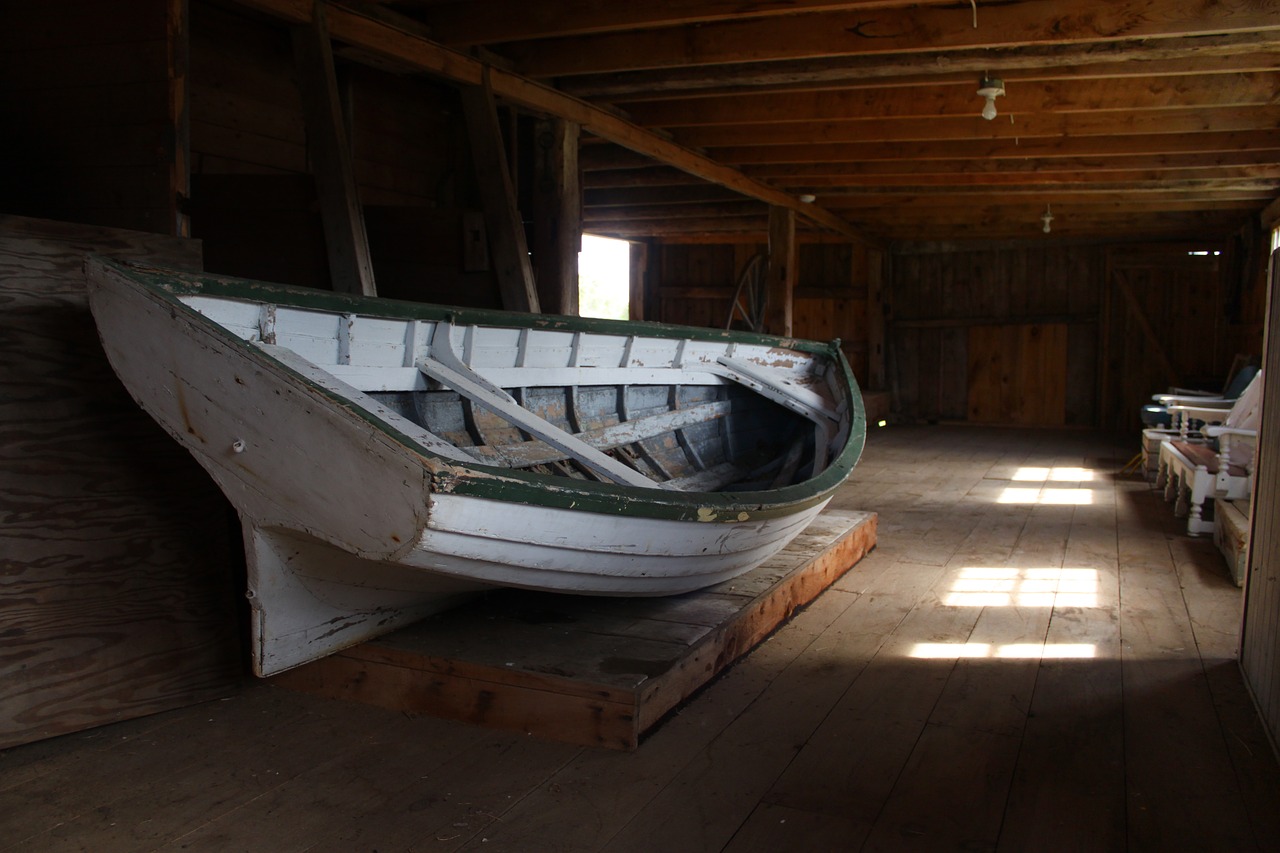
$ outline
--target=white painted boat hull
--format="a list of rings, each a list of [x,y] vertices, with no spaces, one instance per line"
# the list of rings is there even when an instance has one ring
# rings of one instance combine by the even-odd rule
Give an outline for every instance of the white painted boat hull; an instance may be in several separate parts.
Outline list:
[[[331,386],[237,338],[132,280],[130,275],[107,262],[90,261],[90,299],[108,358],[131,394],[210,473],[238,511],[244,526],[255,672],[270,675],[362,641],[456,603],[460,597],[493,587],[514,587],[581,594],[654,596],[688,592],[743,574],[783,548],[825,507],[830,491],[785,509],[727,511],[720,497],[700,508],[692,495],[686,519],[627,514],[626,507],[641,502],[631,491],[618,498],[616,511],[580,507],[566,498],[547,504],[466,494],[457,461],[439,457],[396,431],[391,413],[336,400]],[[529,481],[467,470],[465,475],[525,495]]]

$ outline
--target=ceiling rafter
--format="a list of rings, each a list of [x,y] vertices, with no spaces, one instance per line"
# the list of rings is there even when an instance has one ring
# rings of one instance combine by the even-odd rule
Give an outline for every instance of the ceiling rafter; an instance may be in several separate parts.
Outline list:
[[[850,118],[899,118],[956,115],[970,117],[978,125],[982,100],[976,96],[976,79],[965,83],[878,90],[831,90],[708,97],[632,104],[627,113],[640,124],[667,128],[741,123],[766,116],[769,122],[810,121],[816,115]],[[1209,76],[1197,75],[1150,78],[1135,86],[1119,86],[1111,80],[1053,81],[1006,85],[1007,94],[997,102],[1001,114],[1122,110],[1126,112],[1193,107],[1269,106],[1275,104],[1280,86],[1280,70]]]
[[[764,18],[801,12],[871,10],[901,4],[901,0],[766,0],[744,3],[739,0],[647,0],[641,3],[602,3],[597,0],[553,0],[549,2],[529,2],[525,0],[490,0],[478,15],[472,3],[425,4],[418,16],[429,29],[434,40],[453,46],[470,46],[516,40],[596,34],[656,27],[685,26],[748,18]],[[922,3],[945,4],[955,0],[914,0]]]
[[[695,27],[670,27],[601,35],[506,43],[502,51],[525,73],[539,78],[642,69],[804,58],[945,51],[969,48],[995,48],[1232,34],[1236,32],[1280,30],[1280,19],[1271,0],[1236,0],[1230,3],[1188,3],[1183,0],[1074,0],[1065,10],[1060,0],[1029,0],[981,7],[979,26],[973,28],[970,10],[959,4],[813,13],[717,22]]]
[[[939,52],[764,61],[567,77],[560,87],[578,97],[604,99],[618,103],[686,97],[840,87],[875,87],[966,80],[987,72],[1004,75],[1012,82],[1097,77],[1160,76],[1170,74],[1211,74],[1276,68],[1280,47],[1280,32],[1266,31],[1222,35],[1009,48],[976,48]]]
[[[1013,120],[982,121],[973,116],[937,116],[930,118],[847,119],[833,121],[739,124],[680,129],[674,137],[689,146],[709,148],[739,144],[746,139],[757,145],[841,142],[871,142],[982,139],[1028,139],[1038,137],[1063,137],[1112,136],[1124,134],[1183,133],[1266,130],[1280,126],[1280,107],[1266,106],[1259,108],[1232,107],[1182,108],[1128,112],[1117,115],[1107,112],[1008,114]]]
[[[369,15],[357,9],[325,2],[327,24],[332,38],[418,69],[467,85],[478,85],[486,79],[496,96],[515,104],[575,122],[600,137],[689,172],[701,178],[777,206],[795,210],[798,214],[858,242],[873,242],[841,217],[798,199],[669,140],[611,112],[568,95],[546,85],[483,62],[423,38],[415,26],[400,26],[383,14]],[[244,4],[294,24],[310,24],[317,4],[307,0],[239,0]]]
[[[502,100],[583,123],[580,151],[586,217],[593,231],[685,241],[763,240],[767,223],[761,198],[830,224],[892,240],[1041,239],[1039,212],[1053,204],[1055,239],[1185,239],[1228,234],[1257,218],[1280,190],[1280,19],[1274,0],[978,0],[978,26],[967,0],[658,0],[630,4],[579,0],[376,0],[414,19],[400,29],[419,37],[411,44],[372,28],[368,7],[340,52],[400,73],[425,70],[467,83],[488,64]],[[1005,82],[995,122],[979,118],[978,80],[989,73]],[[242,0],[248,4],[305,16],[313,0]],[[348,17],[357,0],[334,0]],[[474,49],[471,55],[438,44]]]

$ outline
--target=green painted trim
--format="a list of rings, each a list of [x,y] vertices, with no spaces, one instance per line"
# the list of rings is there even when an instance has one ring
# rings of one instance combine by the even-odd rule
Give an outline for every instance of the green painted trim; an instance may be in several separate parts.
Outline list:
[[[774,346],[812,353],[830,353],[831,344],[741,331],[733,331],[641,321],[627,321],[470,308],[352,295],[226,276],[121,264],[104,259],[105,265],[119,269],[125,275],[151,289],[175,295],[203,294],[256,302],[267,301],[324,311],[336,311],[392,319],[449,320],[460,325],[483,325],[619,335],[639,335],[667,339],[689,339]]]
[[[184,315],[227,343],[283,369],[311,389],[432,463],[432,491],[617,516],[645,517],[687,521],[734,522],[784,517],[824,501],[846,480],[862,453],[866,431],[865,408],[848,362],[838,345],[694,327],[459,308],[355,296],[226,277],[131,266],[95,257],[94,262],[130,280],[158,298],[181,309]],[[762,492],[687,493],[553,477],[520,470],[442,459],[351,400],[320,386],[181,302],[180,295],[205,295],[394,319],[451,320],[455,323],[558,330],[768,345],[828,356],[847,388],[852,416],[846,443],[819,477],[798,484]]]

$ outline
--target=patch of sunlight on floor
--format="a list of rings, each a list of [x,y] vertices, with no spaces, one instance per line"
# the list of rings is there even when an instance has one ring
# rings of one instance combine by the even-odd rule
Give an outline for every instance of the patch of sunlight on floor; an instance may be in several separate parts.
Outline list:
[[[1002,504],[1084,505],[1093,504],[1093,493],[1091,489],[1073,489],[1046,487],[1037,488],[1006,487],[996,501]]]
[[[1091,469],[1076,467],[1022,467],[1015,472],[1011,479],[1015,481],[1026,481],[1043,482],[1047,481],[1066,482],[1088,482],[1093,480],[1095,472]]]
[[[1075,644],[1035,643],[1015,644],[961,643],[918,643],[912,648],[911,657],[929,659],[988,658],[1009,659],[1088,659],[1096,657],[1096,645],[1087,643]]]
[[[961,569],[943,603],[948,606],[980,607],[997,606],[1053,607],[1097,607],[1098,571],[1085,568],[1026,568],[966,567]]]

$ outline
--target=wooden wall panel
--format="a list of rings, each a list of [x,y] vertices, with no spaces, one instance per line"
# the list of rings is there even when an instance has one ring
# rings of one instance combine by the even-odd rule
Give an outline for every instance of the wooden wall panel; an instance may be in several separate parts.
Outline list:
[[[0,596],[0,748],[226,695],[235,689],[243,671],[236,616],[238,542],[229,505],[196,463],[134,404],[106,363],[87,304],[81,267],[87,251],[199,269],[199,242],[102,228],[0,216],[0,415],[0,571],[5,595]]]
[[[869,262],[866,250],[839,243],[802,243],[797,246],[799,276],[793,295],[793,332],[796,337],[824,341],[841,338],[842,347],[860,384],[866,385],[869,374],[868,284]],[[659,268],[660,321],[671,323],[722,328],[728,316],[729,307],[740,272],[755,253],[764,251],[764,245],[746,244],[664,244]]]
[[[468,141],[456,90],[445,86],[434,86],[419,78],[396,77],[361,66],[343,66],[350,88],[353,148],[357,178],[365,205],[407,205],[449,210],[459,207],[460,194],[472,183]]]
[[[1256,467],[1244,620],[1241,644],[1241,667],[1274,746],[1280,743],[1280,512],[1276,512],[1280,504],[1280,251],[1272,255],[1271,278],[1264,373],[1266,382]]]
[[[1228,269],[1212,251],[1223,251],[1219,245],[1167,244],[1151,246],[1116,247],[1107,252],[1108,278],[1104,292],[1103,315],[1101,421],[1104,426],[1120,429],[1138,429],[1138,410],[1152,395],[1171,386],[1221,390],[1234,355],[1227,332],[1224,276]],[[1211,253],[1192,255],[1192,250]]]
[[[889,292],[890,320],[887,334],[892,385],[897,413],[908,420],[964,420],[1000,424],[1091,425],[1096,421],[1098,310],[1105,274],[1105,249],[1087,246],[1039,245],[962,248],[952,245],[905,247],[893,260]]]
[[[287,29],[268,26],[218,6],[199,1],[191,3],[191,137],[193,172],[197,174],[220,173],[307,173],[306,127],[294,69],[292,46]]]
[[[230,6],[192,0],[192,233],[204,241],[207,268],[211,271],[328,289],[330,276],[308,153],[308,137],[288,30]],[[396,298],[480,307],[497,307],[495,278],[487,266],[472,270],[463,254],[463,219],[467,212],[480,209],[458,94],[455,88],[418,77],[399,76],[342,60],[341,45],[336,45],[339,86],[349,127],[354,168],[379,294]]]
[[[0,32],[0,191],[0,209],[10,212],[170,234],[181,233],[184,223],[178,201],[187,191],[180,82],[184,69],[175,65],[186,51],[170,49],[170,26],[177,40],[183,39],[181,21],[170,22],[170,15],[182,15],[182,4],[167,0],[49,0],[43,3],[6,3]]]
[[[975,326],[968,329],[968,416],[970,421],[977,423],[1047,426],[1059,426],[1065,422],[1066,376],[1068,329],[1067,324]]]

